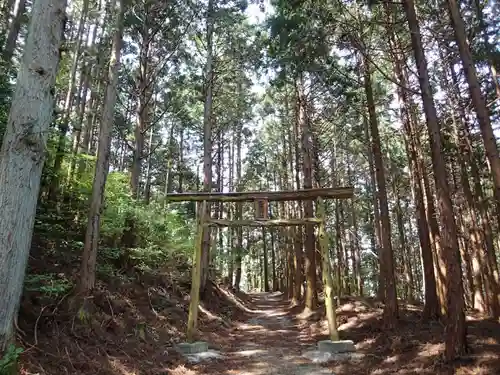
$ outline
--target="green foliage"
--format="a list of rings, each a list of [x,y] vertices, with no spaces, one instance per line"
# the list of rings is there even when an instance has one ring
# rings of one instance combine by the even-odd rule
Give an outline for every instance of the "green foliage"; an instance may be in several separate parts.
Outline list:
[[[134,212],[135,208],[135,203],[132,198],[128,186],[128,175],[121,172],[114,172],[109,174],[106,185],[105,200],[105,207],[101,221],[101,236],[113,238],[120,235],[125,227],[125,221],[129,214]]]
[[[17,365],[19,358],[20,354],[22,354],[24,350],[22,348],[18,347],[11,343],[8,347],[4,355],[0,360],[0,375],[14,375],[17,371]]]
[[[57,296],[61,296],[65,294],[72,289],[73,285],[71,281],[67,279],[65,275],[61,274],[56,274],[51,273],[47,274],[31,274],[26,276],[25,281],[25,290],[31,292],[37,292],[53,297]]]
[[[97,275],[102,281],[117,277],[123,281],[133,276],[129,271],[152,272],[160,269],[168,263],[185,264],[189,262],[193,244],[194,224],[194,212],[191,206],[175,204],[167,206],[162,202],[153,201],[149,204],[133,199],[130,191],[129,174],[122,172],[111,172],[108,177],[104,197],[104,207],[100,220],[100,242],[97,263]],[[39,247],[43,248],[41,256],[45,258],[57,259],[57,267],[64,266],[78,267],[84,244],[84,235],[87,223],[88,207],[92,189],[93,170],[88,168],[82,170],[77,179],[65,179],[63,197],[57,206],[43,198],[40,201],[35,222],[35,238],[40,239]],[[30,274],[26,277],[25,290],[53,297],[67,293],[72,287],[71,275],[58,274],[58,269],[53,269],[53,273]],[[133,247],[129,248],[124,238],[129,230],[133,230],[134,240]],[[63,163],[62,176],[68,176],[69,163]],[[51,168],[47,167],[45,173],[50,174]]]
[[[129,192],[129,175],[119,172],[109,174],[105,197],[105,208],[101,221],[101,236],[104,241],[109,240],[116,245],[125,231],[131,229],[127,227],[129,222],[133,222],[133,229],[137,246],[126,251],[126,256],[140,269],[148,269],[160,267],[164,263],[177,257],[187,257],[192,249],[192,224],[187,216],[176,210],[172,210],[157,202],[147,204],[133,200]],[[103,259],[107,264],[124,256],[125,250],[121,246],[107,248],[103,254]]]
[[[2,143],[3,137],[8,119],[10,108],[10,104],[12,92],[12,88],[9,81],[12,77],[13,72],[11,67],[6,67],[4,63],[0,61],[0,146]]]

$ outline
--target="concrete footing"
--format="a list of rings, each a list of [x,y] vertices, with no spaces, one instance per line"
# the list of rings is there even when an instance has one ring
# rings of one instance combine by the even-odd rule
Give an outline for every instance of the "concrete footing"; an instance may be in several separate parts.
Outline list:
[[[188,343],[178,343],[175,347],[178,352],[185,355],[202,353],[208,351],[208,343],[201,341],[196,341],[198,342]]]
[[[341,340],[337,341],[327,340],[323,340],[318,342],[318,349],[320,352],[335,353],[342,353],[355,352],[356,349],[353,341],[349,340]]]
[[[198,363],[203,361],[207,361],[224,358],[220,352],[214,350],[210,350],[207,342],[198,341],[193,343],[180,343],[175,345],[175,349],[186,358],[188,362],[193,363]]]
[[[333,361],[343,362],[344,361],[357,361],[363,358],[363,354],[354,353],[356,349],[352,340],[345,340],[334,341],[330,340],[323,340],[318,342],[317,348],[304,352],[302,356],[314,363],[325,363]]]

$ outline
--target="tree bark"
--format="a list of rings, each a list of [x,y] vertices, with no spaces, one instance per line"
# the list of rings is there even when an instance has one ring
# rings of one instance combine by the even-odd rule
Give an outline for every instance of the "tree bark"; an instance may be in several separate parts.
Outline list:
[[[240,287],[242,268],[243,244],[243,229],[241,226],[236,229],[237,241],[235,259],[235,279],[234,286],[237,291]],[[236,136],[236,186],[238,191],[240,191],[241,182],[242,174],[242,158],[241,154],[242,150],[241,124]],[[243,204],[240,202],[236,202],[236,220],[242,220],[243,210]]]
[[[457,118],[452,105],[451,110],[451,115],[453,126],[452,131],[453,139],[459,149],[457,153],[454,171],[460,181],[459,187],[463,195],[462,202],[459,206],[460,216],[466,216],[469,223],[468,232],[462,217],[460,225],[464,228],[463,232],[464,238],[468,234],[468,238],[464,242],[464,248],[461,252],[467,274],[466,280],[469,280],[469,285],[472,297],[472,307],[477,309],[482,312],[485,312],[487,308],[484,296],[483,277],[487,280],[489,272],[484,257],[484,252],[483,247],[485,242],[479,229],[480,221],[477,216],[476,205],[469,180],[467,164],[465,158],[468,152],[464,148],[463,139],[459,140]],[[448,89],[446,76],[442,76],[442,82],[444,88]],[[450,104],[452,104],[449,95]]]
[[[467,40],[465,26],[456,0],[447,0],[448,8],[452,25],[454,32],[467,82],[472,102],[475,109],[487,157],[493,178],[494,190],[494,195],[497,212],[497,219],[500,223],[500,158],[497,146],[497,142],[492,127],[488,110],[485,99],[482,94],[481,89],[471,51]]]
[[[431,147],[431,152],[435,183],[439,207],[439,218],[441,223],[442,253],[443,262],[446,266],[446,285],[447,311],[445,349],[445,359],[452,361],[466,352],[466,338],[465,305],[464,300],[457,232],[452,203],[450,196],[445,162],[443,152],[438,119],[431,88],[426,60],[421,37],[420,29],[413,0],[404,0],[403,4],[411,36],[411,40],[418,71],[421,93]]]
[[[480,33],[482,33],[483,40],[484,46],[488,55],[488,63],[497,99],[500,99],[500,85],[499,78],[495,65],[495,61],[493,57],[495,53],[494,48],[489,40],[488,29],[487,31],[488,26],[484,19],[483,7],[488,3],[478,0],[474,0],[474,5]]]
[[[271,233],[271,261],[272,281],[272,291],[274,292],[278,290],[278,284],[276,267],[277,267],[276,261],[275,246],[276,245],[275,238],[275,230],[271,230],[270,235]]]
[[[24,18],[26,10],[26,0],[19,0],[18,7],[15,14],[10,26],[8,34],[6,40],[4,49],[2,53],[3,60],[7,63],[10,63],[14,54],[15,49],[17,42],[18,37],[21,27],[23,18]]]
[[[301,139],[303,161],[302,165],[302,169],[304,181],[304,189],[308,189],[312,188],[313,174],[312,143],[310,126],[306,111],[306,99],[303,90],[302,76],[297,83],[297,93],[298,117],[299,125],[302,130],[302,141]],[[311,225],[305,225],[305,265],[306,283],[305,308],[311,311],[316,309],[317,305],[316,270],[316,260],[315,262],[316,246],[314,227]],[[314,210],[312,201],[304,201],[304,217],[309,218],[314,217]]]
[[[288,158],[290,174],[290,179],[289,181],[287,167],[284,168],[284,179],[287,185],[293,190],[295,180],[295,189],[299,190],[301,186],[300,181],[300,141],[299,143],[300,125],[298,119],[298,112],[295,110],[295,119],[292,126],[286,126],[287,132],[287,139],[283,140],[284,147],[288,143]],[[302,297],[304,260],[303,241],[303,228],[299,225],[290,233],[293,233],[294,261],[293,267],[294,269],[294,286],[292,304],[298,304]],[[293,212],[295,217],[298,218],[302,215],[302,206],[301,201],[297,201],[293,209],[289,210]],[[289,114],[289,106],[287,86],[285,86],[285,123]]]
[[[89,6],[89,0],[84,0],[83,6],[78,25],[78,30],[76,36],[76,42],[73,53],[73,58],[70,73],[69,82],[64,105],[64,114],[59,129],[59,135],[53,169],[53,177],[50,185],[49,194],[49,198],[51,201],[55,201],[60,188],[61,176],[62,178],[60,171],[64,157],[66,144],[66,136],[69,129],[69,124],[75,91],[75,87],[76,75],[80,58],[80,54],[83,38],[82,39]]]
[[[109,65],[106,93],[106,99],[103,106],[102,119],[100,128],[98,152],[88,218],[88,222],[87,227],[81,265],[81,273],[79,287],[80,292],[84,295],[91,293],[95,285],[95,280],[96,262],[100,232],[100,217],[103,206],[104,193],[108,173],[111,142],[111,134],[114,121],[114,110],[117,99],[118,74],[120,67],[121,50],[123,42],[124,14],[124,4],[122,0],[115,0],[112,7],[115,13],[115,29]]]
[[[145,135],[149,126],[150,102],[152,93],[150,87],[149,67],[150,51],[150,41],[151,43],[148,9],[145,9],[145,17],[140,34],[139,63],[137,74],[136,85],[138,101],[136,113],[136,125],[134,131],[134,144],[131,172],[130,186],[133,198],[138,199],[140,194],[139,189],[142,171],[142,165],[145,143]]]
[[[417,223],[421,254],[422,265],[424,276],[424,303],[423,316],[424,320],[437,319],[440,313],[439,302],[437,296],[436,282],[429,227],[426,216],[426,212],[424,200],[424,189],[422,176],[425,172],[422,164],[420,164],[418,151],[419,147],[418,135],[416,130],[417,124],[412,122],[411,109],[412,103],[406,90],[399,88],[398,93],[401,108],[400,112],[403,124],[405,145],[409,163],[413,196],[415,203],[417,218]],[[394,69],[396,77],[402,86],[407,86],[408,82],[406,71],[403,68],[401,58],[396,51],[400,49],[399,41],[394,34],[391,33],[390,41],[393,60]]]
[[[470,173],[473,180],[474,190],[474,201],[477,205],[478,214],[482,231],[487,259],[485,264],[487,267],[488,282],[491,289],[487,296],[489,300],[489,312],[491,316],[496,317],[500,314],[500,289],[497,260],[493,240],[493,235],[490,216],[488,209],[489,202],[484,192],[478,157],[473,157],[478,154],[473,150],[474,137],[467,122],[467,116],[460,98],[460,93],[458,89],[458,79],[450,61],[449,69],[453,84],[450,88],[454,89],[450,94],[459,113],[458,122],[459,127],[458,134],[460,143],[461,151],[470,168]]]
[[[421,176],[421,172],[418,167],[418,158],[410,126],[408,123],[405,127],[405,141],[410,164],[411,178],[412,182],[415,205],[417,213],[417,225],[420,244],[423,273],[424,273],[424,299],[423,320],[430,320],[438,319],[440,315],[440,309],[437,295],[437,291],[432,250],[430,238],[429,225],[427,221],[425,204],[424,199],[424,192],[423,182]]]
[[[63,36],[66,17],[66,0],[37,0],[33,5],[24,54],[17,78],[17,83],[13,98],[0,155],[0,241],[1,245],[0,250],[0,355],[6,348],[14,335],[13,324],[16,319],[23,287],[24,276],[30,249],[42,171],[47,151],[47,139],[49,127],[53,117],[54,99],[54,89],[60,58],[60,48]]]
[[[385,290],[384,320],[387,327],[393,327],[397,321],[398,315],[398,308],[395,279],[394,274],[393,253],[391,239],[391,228],[386,186],[385,175],[381,149],[381,145],[378,127],[378,123],[372,89],[371,74],[368,60],[365,55],[364,65],[364,83],[369,117],[370,129],[372,140],[372,150],[374,159],[375,171],[375,175],[379,192],[378,196],[380,207],[381,233],[382,246],[380,257],[381,271],[383,275]]]
[[[204,106],[203,129],[204,138],[203,145],[204,150],[203,159],[203,190],[209,193],[212,189],[212,151],[213,147],[212,142],[212,118],[214,73],[213,60],[213,40],[215,17],[214,0],[208,0],[207,14],[206,19],[206,39],[207,55],[205,67],[205,97]],[[200,286],[201,290],[204,291],[208,280],[208,275],[210,259],[210,230],[206,227],[203,231],[202,262],[202,269],[201,267],[202,276]],[[241,255],[237,258],[235,282],[235,287],[239,289],[239,283],[241,279]],[[211,209],[211,205],[207,202],[207,213],[206,217],[210,218]],[[243,235],[238,234],[239,240]]]
[[[87,106],[87,96],[89,89],[94,82],[92,82],[93,75],[95,75],[96,66],[92,67],[91,63],[87,61],[82,69],[81,73],[83,76],[83,86],[78,111],[78,118],[76,123],[73,128],[73,139],[71,163],[69,173],[69,181],[73,178],[75,172],[78,152],[81,151],[81,140],[84,118]],[[97,22],[90,45],[91,48],[95,46],[96,37],[99,32],[99,24]],[[92,103],[90,100],[89,104],[89,108],[92,109]]]
[[[263,252],[263,266],[264,270],[263,274],[264,282],[264,292],[269,292],[269,274],[268,255],[268,251],[266,238],[267,236],[267,231],[265,227],[263,227],[262,230]]]
[[[371,144],[371,140],[368,120],[364,112],[363,113],[364,134],[366,142],[368,145],[367,155],[370,178],[370,190],[373,202],[373,250],[377,257],[378,270],[377,287],[377,298],[382,301],[384,300],[384,295],[385,285],[383,275],[384,271],[380,268],[384,266],[381,263],[381,235],[380,212],[379,207],[378,192],[375,175],[375,171],[373,159],[373,154]]]

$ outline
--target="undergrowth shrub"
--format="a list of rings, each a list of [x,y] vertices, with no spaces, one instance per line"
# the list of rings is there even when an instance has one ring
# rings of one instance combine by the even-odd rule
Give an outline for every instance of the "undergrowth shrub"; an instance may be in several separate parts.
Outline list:
[[[7,349],[1,359],[0,357],[0,375],[13,375],[17,373],[18,362],[20,354],[25,350],[12,344],[7,347]]]
[[[186,264],[190,262],[193,249],[195,229],[194,224],[194,210],[192,205],[178,204],[166,205],[162,202],[152,200],[149,204],[132,198],[129,185],[129,174],[121,172],[111,172],[107,180],[103,211],[101,216],[100,243],[97,262],[97,277],[103,281],[112,278],[131,279],[130,271],[154,273],[167,265]],[[35,235],[41,258],[49,256],[54,257],[63,265],[70,265],[74,269],[78,269],[83,249],[92,184],[93,172],[87,170],[72,182],[65,179],[61,191],[64,196],[56,206],[43,195],[39,203],[35,225]],[[53,296],[66,293],[72,286],[69,276],[65,279],[52,272],[38,269],[26,277],[25,287],[27,291],[34,291]],[[133,221],[134,246],[128,249],[123,242],[124,233],[130,229],[128,223]]]
[[[25,279],[25,283],[24,286],[26,291],[35,292],[39,292],[46,295],[51,296],[61,296],[65,294],[73,288],[73,283],[63,274],[57,274],[50,273],[46,274],[28,274]]]

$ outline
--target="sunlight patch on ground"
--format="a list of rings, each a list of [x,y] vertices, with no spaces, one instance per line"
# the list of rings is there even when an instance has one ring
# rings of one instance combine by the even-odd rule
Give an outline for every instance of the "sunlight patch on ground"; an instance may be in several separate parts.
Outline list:
[[[355,313],[361,312],[365,312],[369,309],[366,306],[359,302],[351,302],[341,306],[341,307],[336,309],[337,312],[357,312]]]
[[[268,316],[275,316],[286,315],[288,312],[277,309],[269,310],[269,308],[263,309],[251,309],[246,306],[242,303],[230,293],[222,288],[220,290],[227,298],[233,302],[242,310],[246,312],[254,314],[258,314]],[[280,292],[271,293],[272,297],[270,300],[275,300],[273,299],[279,300],[283,294]],[[261,304],[261,308],[266,306]],[[258,302],[259,301],[255,301],[253,302]],[[257,303],[257,307],[259,304]]]
[[[283,334],[288,333],[292,333],[292,331],[290,330],[284,329],[280,329],[278,330],[273,330],[273,332]]]
[[[251,323],[237,323],[236,326],[238,330],[247,331],[254,331],[264,329],[263,325],[259,324]]]
[[[236,355],[245,357],[249,357],[257,355],[260,355],[268,353],[268,351],[267,350],[257,349],[250,349],[248,350],[243,350],[235,352],[233,353]]]
[[[341,324],[338,328],[339,331],[342,331],[356,328],[360,328],[366,325],[370,320],[375,319],[380,315],[377,311],[373,313],[360,313],[353,317],[349,318],[347,322],[343,324]]]
[[[359,317],[354,317],[347,320],[349,321],[345,323],[340,325],[338,328],[339,331],[343,331],[353,329],[359,326],[362,321],[361,320]]]
[[[432,357],[438,355],[443,351],[444,351],[444,346],[443,342],[438,344],[426,344],[422,346],[418,354],[419,357]]]
[[[199,353],[195,353],[191,354],[185,356],[188,362],[193,363],[199,363],[203,361],[208,361],[216,359],[221,359],[225,357],[220,353],[216,351],[212,350],[207,350],[209,351]]]
[[[372,338],[369,338],[357,344],[356,345],[357,349],[364,349],[368,348],[372,345],[375,344],[376,340]]]
[[[222,318],[220,317],[215,315],[209,311],[201,305],[199,305],[199,309],[201,313],[202,313],[210,319],[210,320],[215,321],[221,322],[224,325],[228,327],[231,325]]]
[[[109,358],[108,361],[110,366],[115,370],[119,371],[119,375],[140,375],[138,374],[140,373],[135,370],[131,370],[129,369],[122,363],[117,359],[113,358]]]
[[[197,375],[197,372],[190,369],[187,369],[185,366],[181,365],[172,370],[169,370],[168,374],[173,375]]]
[[[398,361],[399,357],[400,356],[396,355],[394,356],[390,356],[386,358],[385,358],[383,362],[386,363],[396,363]]]
[[[419,312],[421,311],[421,308],[418,306],[409,304],[405,306],[408,311],[412,311]]]
[[[315,311],[311,310],[307,308],[305,308],[302,313],[301,312],[298,316],[297,314],[297,318],[302,320],[306,320],[315,314]]]
[[[287,313],[286,311],[272,310],[265,314],[266,317],[273,318],[278,318],[278,319],[286,317]]]

